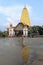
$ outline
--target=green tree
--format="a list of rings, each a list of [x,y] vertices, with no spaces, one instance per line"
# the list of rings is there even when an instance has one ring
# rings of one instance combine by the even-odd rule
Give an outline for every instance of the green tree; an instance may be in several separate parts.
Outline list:
[[[2,34],[2,37],[7,37],[8,35],[8,34],[5,30]]]
[[[0,37],[2,37],[2,31],[0,31]]]
[[[43,29],[40,25],[38,30],[40,35],[43,35]]]
[[[37,33],[38,29],[38,27],[37,26],[33,26],[32,29],[32,33]]]

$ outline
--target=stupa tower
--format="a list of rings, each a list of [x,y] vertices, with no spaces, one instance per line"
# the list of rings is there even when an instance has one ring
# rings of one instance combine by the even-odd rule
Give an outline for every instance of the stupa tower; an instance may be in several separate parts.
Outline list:
[[[23,9],[20,20],[20,22],[24,24],[25,25],[31,26],[30,25],[30,20],[27,8],[26,9],[26,5]]]

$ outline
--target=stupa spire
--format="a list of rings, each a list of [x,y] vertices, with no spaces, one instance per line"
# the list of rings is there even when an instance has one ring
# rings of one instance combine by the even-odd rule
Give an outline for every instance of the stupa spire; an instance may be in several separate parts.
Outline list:
[[[30,19],[28,13],[28,9],[27,11],[26,5],[23,9],[20,20],[20,22],[24,24],[25,25],[31,26],[30,25]]]

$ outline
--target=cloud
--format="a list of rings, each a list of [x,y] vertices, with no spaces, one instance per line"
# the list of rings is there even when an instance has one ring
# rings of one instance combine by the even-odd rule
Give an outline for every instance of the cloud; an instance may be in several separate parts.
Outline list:
[[[43,18],[39,17],[34,17],[32,18],[31,19],[31,24],[33,25],[37,25],[42,26],[43,24]]]
[[[4,14],[6,17],[7,22],[2,24],[0,24],[0,26],[8,27],[7,26],[9,27],[9,24],[12,23],[13,25],[14,26],[18,24],[19,21],[20,23],[20,19],[22,11],[22,9],[25,7],[22,5],[17,5],[13,6],[0,6],[0,13]],[[32,7],[30,6],[26,6],[30,15],[31,15],[31,11]]]
[[[0,26],[4,27],[8,27],[9,25],[9,23],[7,21],[6,23],[2,23],[2,25],[0,22]]]
[[[20,20],[20,18],[22,11],[22,9],[25,7],[22,5],[16,5],[14,6],[0,6],[0,13],[4,14],[6,16],[6,20],[7,18],[10,24],[11,20],[12,22],[16,24],[16,22],[17,24]],[[31,16],[32,11],[32,7],[27,5],[26,7],[28,8],[28,11]],[[18,21],[18,22],[17,22],[17,21]]]
[[[11,23],[14,21],[10,18],[7,18],[7,20]]]
[[[17,22],[20,22],[20,19],[22,11],[24,7],[23,5],[16,5],[14,6],[0,6],[0,15],[1,13],[4,14],[6,17],[6,21],[8,22],[1,24],[0,22],[0,26],[2,26],[2,25],[6,27],[9,26],[10,23],[15,24],[12,26],[14,26],[19,23]],[[31,20],[32,25],[39,24],[40,21],[41,25],[43,24],[43,18],[38,17],[36,16],[36,12],[34,10],[32,6],[27,6],[29,5],[26,6],[30,17],[30,22]]]

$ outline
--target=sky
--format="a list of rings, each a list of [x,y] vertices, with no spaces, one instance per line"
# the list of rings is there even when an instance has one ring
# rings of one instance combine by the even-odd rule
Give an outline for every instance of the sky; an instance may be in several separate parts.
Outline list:
[[[14,26],[18,24],[20,21],[21,14],[24,7],[25,5],[27,8],[30,19],[31,25],[38,25],[42,26],[43,24],[43,0],[0,0],[0,30],[2,31],[6,29],[6,28],[10,26],[9,25],[11,22]]]

